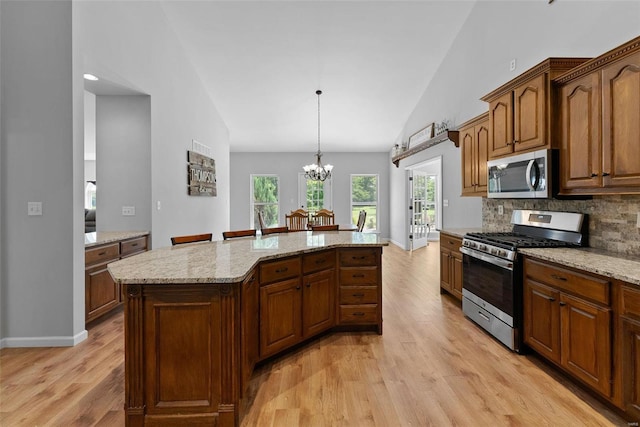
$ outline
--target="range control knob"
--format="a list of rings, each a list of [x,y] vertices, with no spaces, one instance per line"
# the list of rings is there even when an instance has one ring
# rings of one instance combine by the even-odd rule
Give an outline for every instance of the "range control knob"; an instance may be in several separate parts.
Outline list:
[[[486,245],[479,245],[478,249],[482,251],[486,251],[487,249]]]
[[[491,254],[493,255],[497,255],[499,252],[500,251],[495,248],[491,248],[490,251]]]

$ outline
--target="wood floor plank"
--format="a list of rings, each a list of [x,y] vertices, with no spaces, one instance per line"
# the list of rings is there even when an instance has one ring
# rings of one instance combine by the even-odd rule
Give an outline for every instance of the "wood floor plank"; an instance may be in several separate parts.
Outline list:
[[[383,303],[384,335],[341,332],[323,336],[302,347],[258,366],[250,381],[244,404],[242,426],[310,427],[447,426],[628,426],[624,420],[562,374],[533,355],[515,355],[463,316],[458,301],[439,292],[439,246],[431,242],[428,247],[408,253],[392,245],[383,250]],[[73,348],[0,349],[0,426],[124,426],[123,315],[121,311],[89,326],[89,339]]]

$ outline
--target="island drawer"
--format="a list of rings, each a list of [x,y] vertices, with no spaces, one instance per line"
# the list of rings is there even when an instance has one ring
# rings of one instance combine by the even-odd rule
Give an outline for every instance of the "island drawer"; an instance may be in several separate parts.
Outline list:
[[[447,249],[451,251],[458,252],[462,244],[462,239],[441,232],[440,237],[440,245],[441,249]]]
[[[85,250],[85,266],[88,266],[101,263],[117,260],[120,254],[119,249],[120,248],[119,243],[112,243],[114,244],[101,245],[101,246]]]
[[[374,285],[377,284],[378,278],[378,267],[342,267],[339,273],[340,281],[340,285],[361,284],[370,284]]]
[[[620,311],[622,315],[640,318],[640,289],[635,289],[631,287],[627,286],[621,286],[621,299],[620,297],[621,304]]]
[[[525,257],[524,270],[526,276],[536,281],[550,285],[555,288],[597,302],[609,305],[610,301],[610,282],[604,279],[589,275],[584,274],[564,268],[542,263]]]
[[[305,274],[321,270],[330,269],[334,268],[336,263],[336,259],[335,250],[326,250],[320,252],[307,254],[303,256],[302,261],[303,267],[303,273]]]
[[[377,286],[340,286],[340,304],[376,304],[378,300],[378,290]]]
[[[260,272],[261,284],[265,284],[275,282],[286,279],[299,276],[301,271],[301,265],[299,256],[287,259],[262,263],[260,266]]]
[[[370,304],[366,305],[340,305],[339,322],[342,324],[356,323],[361,324],[370,324],[378,322],[378,308],[377,304]]]
[[[376,266],[378,263],[378,257],[379,249],[375,248],[366,248],[364,249],[344,249],[340,250],[340,266]]]
[[[146,235],[142,237],[136,238],[120,242],[120,252],[123,257],[134,253],[146,251],[147,247],[147,240]]]

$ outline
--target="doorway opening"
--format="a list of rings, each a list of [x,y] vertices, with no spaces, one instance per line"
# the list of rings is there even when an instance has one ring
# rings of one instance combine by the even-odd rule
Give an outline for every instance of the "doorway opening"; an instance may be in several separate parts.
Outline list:
[[[428,241],[439,240],[439,230],[441,226],[441,178],[442,174],[441,170],[442,158],[438,157],[407,168],[409,200],[408,207],[408,233],[410,250],[417,249],[428,245]]]

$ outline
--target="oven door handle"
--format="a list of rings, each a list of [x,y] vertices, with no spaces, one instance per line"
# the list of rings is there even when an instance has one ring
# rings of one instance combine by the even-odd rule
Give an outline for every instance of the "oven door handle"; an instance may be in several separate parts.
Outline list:
[[[460,252],[469,256],[489,263],[497,266],[504,269],[508,270],[513,271],[513,262],[487,254],[469,249],[465,247],[460,247]]]

